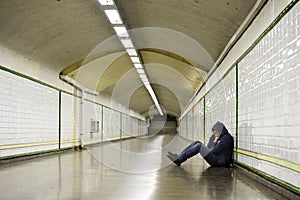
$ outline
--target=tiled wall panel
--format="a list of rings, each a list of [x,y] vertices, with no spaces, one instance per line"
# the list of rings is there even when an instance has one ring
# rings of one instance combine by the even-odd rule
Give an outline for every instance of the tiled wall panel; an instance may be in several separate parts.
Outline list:
[[[148,131],[147,122],[145,121],[141,121],[141,135],[147,135]]]
[[[111,109],[107,108],[108,107],[103,107],[103,136],[104,140],[108,140],[106,139],[112,138],[112,133],[111,120],[110,122],[111,116]]]
[[[130,116],[126,115],[123,114],[122,117],[122,137],[128,137],[132,135],[131,124],[131,120]]]
[[[102,106],[99,105],[92,102],[86,101],[84,101],[83,108],[83,143],[85,144],[89,144],[94,143],[101,142],[101,137],[102,139],[101,132],[101,121],[102,116],[101,112]],[[98,121],[99,123],[99,131],[94,133],[91,133],[91,121]]]
[[[111,137],[115,138],[120,137],[120,127],[121,123],[120,119],[121,121],[120,113],[116,111],[112,111],[111,122],[112,126],[112,130],[113,136]]]
[[[187,115],[186,115],[181,119],[180,124],[180,133],[179,134],[183,137],[187,137]]]
[[[191,111],[189,111],[187,115],[188,126],[187,127],[187,138],[191,140],[193,139],[194,132],[193,128],[194,122],[194,113]]]
[[[193,140],[199,140],[203,142],[204,142],[204,118],[203,120],[204,114],[204,108],[203,99],[202,99],[195,105],[194,110],[194,126],[193,131],[194,129],[194,135]]]
[[[58,114],[59,110],[58,105],[58,92],[47,87],[21,77],[16,76],[10,73],[4,71],[0,71],[0,138],[0,146],[5,146],[18,144],[22,144],[46,142],[58,142]],[[58,144],[53,144],[49,145],[9,149],[0,150],[0,157],[37,151],[53,149],[58,148]]]
[[[80,131],[82,127],[83,135],[83,144],[88,144],[102,141],[102,106],[92,102],[84,100],[81,108],[80,98],[72,95],[61,92],[61,98],[59,98],[59,91],[11,73],[1,70],[0,77],[0,157],[2,157],[48,150],[59,149],[59,103],[61,103],[61,130],[60,134],[61,142],[60,148],[71,147],[79,145]],[[115,139],[120,137],[121,113],[105,107],[103,111],[104,117],[103,121],[104,127],[104,139]],[[122,126],[124,130],[123,134],[127,136],[143,134],[148,134],[147,123],[139,120],[131,117],[123,113]],[[99,131],[95,133],[91,133],[91,120],[99,121]],[[26,144],[28,146],[21,146]]]
[[[138,119],[134,118],[131,118],[132,122],[132,135],[134,136],[138,136],[139,134],[139,126]]]
[[[76,140],[79,138],[79,134],[80,126],[79,128],[80,120],[80,98],[74,96],[69,94],[61,93],[61,139],[62,143],[61,146],[62,148],[66,147],[70,147],[80,144],[77,142],[72,140]]]
[[[206,133],[205,132],[206,143],[211,134],[211,129],[214,123],[218,121],[224,123],[231,135],[235,137],[236,130],[235,132],[236,122],[236,93],[236,74],[235,69],[232,69],[226,77],[220,82],[211,90],[209,92],[205,97],[205,123],[206,129],[205,127]]]
[[[300,134],[299,130],[300,126],[300,48],[300,6],[298,3],[258,44],[239,64],[239,147],[246,150],[274,157],[292,162],[296,164],[300,164]],[[295,177],[300,177],[300,172],[290,176],[290,170],[286,168],[278,168],[274,167],[270,168],[259,159],[249,163],[246,159],[253,160],[252,158],[240,156],[244,162],[248,162],[250,166],[254,166],[263,171],[297,186],[300,187],[300,184],[295,182]]]

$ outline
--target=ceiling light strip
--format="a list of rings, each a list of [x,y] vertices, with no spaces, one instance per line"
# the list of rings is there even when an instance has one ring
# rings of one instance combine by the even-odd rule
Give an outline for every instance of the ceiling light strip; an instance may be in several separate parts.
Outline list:
[[[98,0],[98,1],[102,7],[103,10],[115,31],[120,41],[124,47],[138,73],[139,77],[149,93],[156,107],[160,114],[161,115],[163,115],[163,113],[158,101],[158,100],[151,86],[142,64],[132,41],[127,30],[125,25],[122,20],[121,16],[115,3],[114,0]]]

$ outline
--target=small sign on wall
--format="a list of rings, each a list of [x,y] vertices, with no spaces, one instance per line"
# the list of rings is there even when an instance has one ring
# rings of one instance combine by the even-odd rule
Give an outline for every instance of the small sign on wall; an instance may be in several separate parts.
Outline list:
[[[90,133],[98,133],[99,131],[99,121],[98,121],[91,119],[90,129]]]

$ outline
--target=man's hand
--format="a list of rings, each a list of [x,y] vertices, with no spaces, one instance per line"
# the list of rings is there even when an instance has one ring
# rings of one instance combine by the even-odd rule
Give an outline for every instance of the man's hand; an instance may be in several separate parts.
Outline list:
[[[215,143],[216,143],[219,138],[215,136],[214,144]]]

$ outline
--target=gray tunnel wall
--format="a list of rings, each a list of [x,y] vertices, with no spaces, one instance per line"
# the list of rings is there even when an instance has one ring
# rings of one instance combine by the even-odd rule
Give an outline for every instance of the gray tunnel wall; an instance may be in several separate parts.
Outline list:
[[[218,120],[223,122],[235,139],[235,161],[240,164],[253,170],[266,177],[269,176],[272,180],[285,186],[292,190],[299,192],[300,182],[300,119],[300,20],[300,5],[296,3],[284,16],[280,16],[269,27],[243,55],[235,63],[216,84],[207,91],[180,120],[179,134],[188,139],[206,142],[211,134],[211,126]]]

